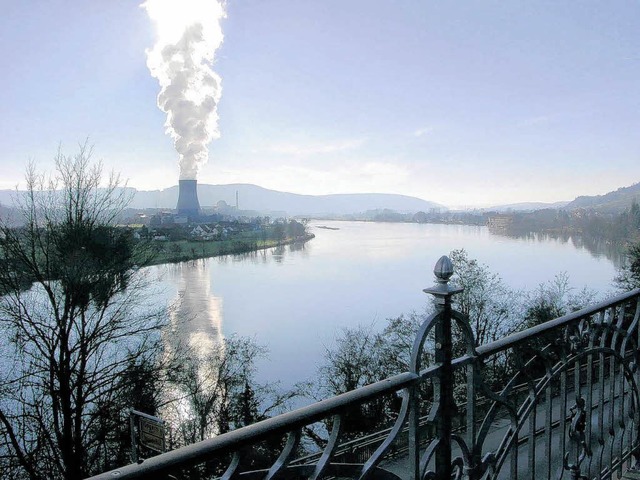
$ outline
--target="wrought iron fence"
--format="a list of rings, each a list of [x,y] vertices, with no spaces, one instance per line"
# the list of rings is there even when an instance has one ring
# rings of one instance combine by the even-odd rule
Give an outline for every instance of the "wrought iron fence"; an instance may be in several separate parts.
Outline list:
[[[640,332],[640,289],[477,347],[468,319],[451,308],[452,296],[462,291],[447,284],[453,272],[450,260],[442,256],[434,271],[438,284],[424,291],[435,297],[436,311],[423,323],[414,342],[409,371],[347,393],[142,461],[91,478],[95,479],[181,478],[187,468],[227,459],[226,470],[216,475],[215,469],[201,470],[198,474],[230,480],[237,478],[308,478],[314,480],[327,477],[410,479],[569,479],[614,478],[626,470],[640,469],[640,396],[638,364]],[[351,411],[384,398],[401,398],[393,424],[387,430],[345,442],[342,437]],[[286,439],[278,457],[268,465],[247,468],[245,460],[263,442],[278,436]],[[329,432],[322,451],[301,458],[299,447],[304,431],[322,424]],[[424,368],[425,350],[433,348],[433,363]]]

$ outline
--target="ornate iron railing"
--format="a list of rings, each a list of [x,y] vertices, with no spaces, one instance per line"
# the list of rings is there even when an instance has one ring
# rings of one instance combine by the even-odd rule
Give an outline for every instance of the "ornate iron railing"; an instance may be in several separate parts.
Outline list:
[[[437,285],[424,291],[435,296],[436,311],[422,324],[413,347],[409,371],[347,393],[142,461],[91,478],[98,479],[180,478],[180,472],[197,465],[226,460],[226,471],[216,476],[215,469],[201,470],[207,478],[219,476],[224,480],[239,478],[306,478],[317,480],[323,477],[437,479],[571,479],[612,478],[640,466],[640,394],[638,364],[640,332],[640,289],[477,347],[468,319],[451,308],[451,297],[461,291],[447,284],[454,270],[448,258],[443,256],[435,266]],[[386,431],[348,442],[340,441],[351,411],[384,398],[402,400],[394,412],[396,421]],[[262,442],[275,438],[287,438],[274,462],[246,471],[247,459]],[[305,430],[326,426],[328,433],[324,448],[317,455],[300,456],[300,443]],[[427,351],[433,350],[433,364],[423,368]]]

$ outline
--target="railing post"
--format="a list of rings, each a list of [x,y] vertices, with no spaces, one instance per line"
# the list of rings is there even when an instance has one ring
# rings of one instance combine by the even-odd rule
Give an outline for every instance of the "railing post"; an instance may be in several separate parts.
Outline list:
[[[433,296],[436,309],[442,314],[441,319],[435,326],[435,363],[441,367],[434,383],[434,402],[437,406],[435,413],[436,435],[439,441],[435,454],[435,471],[437,480],[450,480],[452,474],[451,451],[452,422],[456,409],[453,393],[454,379],[451,365],[453,352],[451,324],[452,320],[451,310],[452,295],[462,292],[462,288],[451,287],[448,283],[453,273],[453,264],[447,256],[442,256],[435,265],[434,272],[436,279],[436,285],[423,291]]]

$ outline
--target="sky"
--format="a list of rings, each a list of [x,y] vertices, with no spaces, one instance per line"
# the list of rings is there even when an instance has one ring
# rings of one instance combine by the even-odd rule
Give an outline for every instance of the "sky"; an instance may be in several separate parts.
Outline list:
[[[252,183],[272,189],[305,194],[373,192],[411,195],[452,207],[473,207],[533,201],[550,202],[571,200],[577,196],[602,194],[640,181],[640,1],[524,1],[494,0],[454,2],[415,0],[228,0],[222,26],[224,41],[216,53],[213,68],[223,81],[218,110],[220,137],[209,144],[209,161],[197,172],[200,184]],[[178,183],[177,151],[165,130],[166,115],[156,105],[160,86],[147,67],[146,51],[154,46],[157,31],[138,0],[1,0],[0,5],[0,57],[4,66],[0,79],[0,189],[21,186],[27,162],[32,161],[43,171],[50,171],[57,148],[71,155],[86,138],[94,147],[94,157],[127,179],[129,186],[144,190],[163,189]]]

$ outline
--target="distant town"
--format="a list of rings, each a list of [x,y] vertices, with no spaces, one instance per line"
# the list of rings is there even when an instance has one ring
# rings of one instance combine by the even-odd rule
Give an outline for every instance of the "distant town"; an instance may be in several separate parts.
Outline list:
[[[230,206],[223,201],[219,201],[213,209],[203,209],[201,214],[187,215],[168,210],[138,212],[124,220],[124,225],[131,229],[134,240],[151,242],[153,253],[152,260],[146,263],[156,264],[182,261],[221,255],[247,252],[297,242],[306,242],[315,236],[306,229],[307,219],[290,219],[283,217],[273,219],[268,216],[250,216]]]

